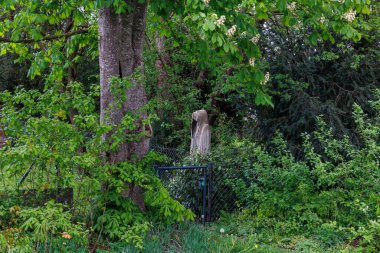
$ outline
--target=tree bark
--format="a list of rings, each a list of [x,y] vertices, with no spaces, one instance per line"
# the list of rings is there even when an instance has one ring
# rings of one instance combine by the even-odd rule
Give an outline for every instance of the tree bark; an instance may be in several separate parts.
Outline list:
[[[170,60],[170,57],[166,51],[165,46],[166,37],[165,36],[161,36],[157,33],[155,40],[156,47],[158,55],[159,56],[155,63],[155,66],[159,73],[157,79],[157,87],[159,92],[158,94],[163,100],[167,100],[170,96],[168,95],[170,94],[168,84],[167,82],[168,78],[168,74],[166,70],[166,68],[169,64]]]
[[[123,117],[126,113],[133,112],[139,114],[138,129],[133,132],[138,133],[145,130],[145,126],[141,125],[141,120],[146,118],[146,113],[142,111],[142,107],[148,102],[143,83],[133,82],[132,87],[128,88],[125,92],[127,99],[120,107],[116,106],[115,96],[111,93],[110,86],[110,78],[115,76],[121,78],[130,76],[137,68],[143,68],[143,56],[144,36],[146,24],[147,6],[147,1],[140,3],[136,0],[129,0],[125,1],[132,7],[132,12],[128,12],[116,14],[112,7],[99,9],[99,54],[101,95],[100,100],[101,107],[100,118],[102,124],[119,125]],[[121,144],[116,151],[107,153],[107,162],[113,164],[128,160],[133,156],[141,158],[148,152],[149,144],[149,140],[146,136],[141,139],[133,142],[126,142]],[[129,184],[124,195],[131,198],[138,206],[141,210],[145,210],[143,198],[143,192],[140,187]],[[110,140],[112,132],[103,136],[106,142]]]

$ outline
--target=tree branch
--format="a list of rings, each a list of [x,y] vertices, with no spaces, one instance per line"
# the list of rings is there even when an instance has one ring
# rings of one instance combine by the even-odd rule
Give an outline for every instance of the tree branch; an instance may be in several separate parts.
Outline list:
[[[23,39],[15,41],[12,40],[8,38],[0,38],[0,43],[35,43],[43,41],[48,41],[55,40],[61,38],[65,38],[70,37],[74,35],[86,33],[88,32],[87,28],[85,29],[81,29],[74,31],[61,34],[57,35],[52,35],[44,37],[40,39]]]

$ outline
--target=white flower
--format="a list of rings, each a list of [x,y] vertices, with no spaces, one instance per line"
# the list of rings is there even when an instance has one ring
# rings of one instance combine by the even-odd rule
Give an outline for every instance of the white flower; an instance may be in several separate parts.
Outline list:
[[[276,46],[274,49],[275,52],[279,52],[280,51],[280,47]]]
[[[203,0],[204,3],[207,7],[209,4],[210,0]]]
[[[255,58],[250,58],[249,61],[249,66],[250,64],[253,68],[255,65]]]
[[[355,19],[356,13],[357,12],[351,9],[350,10],[343,14],[343,18],[347,20],[349,22],[351,22]]]
[[[319,19],[320,23],[323,24],[326,20],[326,18],[322,15]]]
[[[265,84],[269,82],[270,76],[269,72],[267,72],[264,77],[264,84]]]
[[[225,23],[226,18],[223,14],[219,19],[215,21],[215,24],[219,27]]]
[[[369,209],[369,206],[367,205],[363,206],[362,205],[361,210],[362,212],[367,213]]]
[[[225,231],[224,228],[220,228],[220,233],[223,234],[224,234]]]
[[[244,10],[244,8],[240,3],[237,8],[239,10],[237,11],[243,12]]]
[[[247,6],[245,10],[244,11],[244,12],[249,14],[253,16],[257,14],[256,9],[255,11],[255,6],[254,4],[251,6]]]
[[[257,34],[257,35],[251,38],[250,40],[253,44],[257,44],[260,38],[260,34]]]
[[[294,12],[296,8],[296,2],[292,2],[292,3],[287,5],[287,9],[292,12]]]
[[[236,25],[234,25],[229,29],[227,30],[226,35],[229,37],[231,37],[235,34],[236,30]]]
[[[268,83],[270,78],[270,76],[269,72],[267,72],[264,77],[264,80],[262,81],[261,82],[262,85],[264,85]]]

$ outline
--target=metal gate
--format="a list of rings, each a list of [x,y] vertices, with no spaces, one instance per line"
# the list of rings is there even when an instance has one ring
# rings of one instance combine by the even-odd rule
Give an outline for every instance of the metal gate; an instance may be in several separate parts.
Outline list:
[[[207,166],[154,166],[157,175],[168,190],[173,198],[179,201],[183,205],[194,212],[199,221],[205,222],[212,220],[212,164],[208,164]]]

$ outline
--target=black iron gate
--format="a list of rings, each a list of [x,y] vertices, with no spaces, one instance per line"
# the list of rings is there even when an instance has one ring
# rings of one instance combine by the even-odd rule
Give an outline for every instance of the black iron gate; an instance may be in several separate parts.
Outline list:
[[[212,164],[208,164],[207,166],[155,166],[154,168],[158,177],[159,177],[172,196],[187,208],[192,210],[196,215],[197,218],[204,223],[212,220]]]

